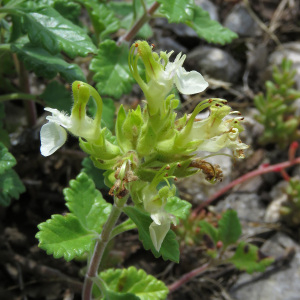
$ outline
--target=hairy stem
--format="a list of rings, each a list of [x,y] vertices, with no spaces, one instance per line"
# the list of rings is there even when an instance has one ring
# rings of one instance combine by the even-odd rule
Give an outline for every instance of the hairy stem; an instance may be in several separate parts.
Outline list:
[[[157,2],[154,2],[152,5],[141,17],[126,34],[120,37],[117,43],[119,45],[120,45],[124,42],[128,42],[131,41],[144,24],[148,22],[151,18],[154,13],[158,8],[161,5]]]
[[[2,102],[14,100],[28,100],[33,101],[42,105],[44,105],[44,103],[40,100],[38,99],[36,95],[29,94],[23,93],[10,93],[12,94],[1,95],[0,98],[0,102]]]
[[[115,225],[121,214],[123,206],[124,206],[128,198],[126,197],[119,199],[116,198],[110,214],[107,221],[103,227],[101,234],[95,245],[94,251],[88,266],[88,269],[85,278],[82,294],[82,300],[88,300],[92,299],[92,289],[94,281],[99,282],[97,279],[98,271],[103,255],[105,249],[110,239],[111,233]],[[105,286],[101,280],[100,288],[102,289],[102,293],[104,292]]]

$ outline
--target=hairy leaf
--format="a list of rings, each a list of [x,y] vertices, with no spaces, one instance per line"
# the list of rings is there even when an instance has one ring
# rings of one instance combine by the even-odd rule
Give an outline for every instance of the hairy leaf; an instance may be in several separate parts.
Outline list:
[[[151,250],[154,256],[157,258],[161,256],[165,260],[169,260],[173,261],[177,263],[179,262],[179,255],[180,255],[178,242],[177,242],[175,233],[171,229],[167,234],[163,242],[159,252],[156,251],[153,244],[150,236],[149,227],[152,222],[152,220],[148,214],[142,212],[135,207],[128,207],[130,206],[124,208],[124,211],[129,217],[136,225],[138,229],[139,235],[140,240],[142,241],[143,245],[146,250]]]
[[[79,24],[81,9],[80,5],[78,3],[66,1],[64,0],[56,0],[53,5],[53,6],[57,12],[58,11],[60,15],[69,20],[73,23],[77,25]]]
[[[238,246],[235,253],[228,261],[232,263],[236,266],[235,267],[239,269],[247,272],[251,274],[251,273],[256,272],[264,272],[266,267],[273,263],[274,259],[275,258],[269,257],[268,257],[261,259],[259,257],[259,249],[255,246],[251,244],[246,244],[245,242],[241,242]]]
[[[14,157],[2,143],[0,141],[0,174],[2,174],[6,171],[10,169],[16,165],[16,160]]]
[[[78,219],[81,225],[87,230],[92,230],[100,233],[102,229],[103,224],[107,221],[108,216],[110,213],[112,205],[104,200],[100,192],[96,189],[94,184],[92,180],[84,173],[80,173],[76,178],[76,180],[70,180],[70,188],[64,189],[64,193],[67,204],[66,205],[69,209]]]
[[[160,13],[164,14],[170,23],[182,23],[186,21],[192,20],[194,13],[193,11],[195,6],[194,1],[195,0],[157,0],[157,2],[161,3],[159,10]]]
[[[94,238],[96,237],[96,233],[91,231],[86,230],[80,223],[77,217],[72,214],[68,214],[64,216],[60,215],[52,215],[51,219],[50,219],[45,222],[38,225],[38,229],[41,230],[35,235],[39,240],[39,247],[46,251],[48,255],[53,254],[54,258],[59,258],[63,257],[67,261],[73,260],[72,259],[77,256],[80,256],[87,251],[89,251],[94,243]]]
[[[232,210],[227,210],[219,221],[218,223],[219,233],[219,239],[223,242],[224,246],[225,247],[226,247],[231,244],[236,242],[241,235],[242,232],[240,222],[236,211]]]
[[[180,219],[186,219],[188,216],[190,212],[191,207],[192,207],[191,203],[190,203],[175,196],[168,198],[168,201],[165,207],[165,211],[171,214]]]
[[[107,298],[110,299],[130,299],[153,300],[161,300],[166,299],[168,293],[168,289],[164,283],[151,275],[147,275],[145,271],[141,269],[138,270],[132,266],[127,269],[109,269],[105,271],[100,273],[99,276],[107,285],[109,290],[120,293],[129,293],[137,296],[136,298],[132,297],[126,298]]]
[[[209,223],[205,221],[201,221],[200,220],[199,225],[201,228],[201,232],[202,232],[209,235],[216,245],[217,241],[218,243],[219,236],[217,228],[216,228],[212,225]]]
[[[130,73],[128,63],[128,59],[129,51],[127,46],[125,45],[118,47],[115,42],[110,40],[107,40],[100,44],[100,48],[97,56],[92,59],[90,66],[90,68],[95,74],[93,78],[97,83],[96,86],[100,94],[104,95],[108,95],[113,97],[118,98],[122,95],[130,92],[133,84],[134,80]]]
[[[200,37],[211,43],[217,43],[223,45],[230,42],[234,39],[238,37],[237,34],[226,28],[216,21],[210,19],[209,13],[201,8],[195,5],[194,10],[194,15],[193,19],[185,22],[188,26],[194,29],[199,36]]]
[[[63,60],[60,55],[52,55],[47,51],[39,46],[35,47],[29,44],[21,45],[23,44],[12,44],[11,48],[13,52],[17,53],[19,58],[23,61],[26,67],[30,71],[34,71],[38,76],[42,76],[51,79],[59,73],[64,79],[70,83],[77,80],[85,81],[85,77],[82,71],[79,66],[74,64],[70,64]]]
[[[24,16],[26,30],[30,40],[33,44],[42,46],[43,47],[53,54],[57,54],[58,52],[63,51],[71,58],[78,56],[86,56],[90,53],[96,53],[96,48],[84,30],[63,17],[54,9],[50,7],[37,8],[34,12],[26,13]]]

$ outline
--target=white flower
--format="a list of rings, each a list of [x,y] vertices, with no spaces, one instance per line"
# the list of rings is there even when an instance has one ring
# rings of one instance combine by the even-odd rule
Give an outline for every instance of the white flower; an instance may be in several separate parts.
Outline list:
[[[45,110],[51,112],[52,115],[45,117],[49,122],[42,126],[40,134],[41,142],[41,146],[40,151],[43,156],[48,156],[52,154],[61,147],[65,143],[67,138],[67,134],[66,129],[70,132],[76,136],[82,137],[88,140],[94,139],[98,137],[98,133],[100,130],[100,128],[95,128],[95,126],[92,119],[91,119],[85,115],[80,119],[73,116],[68,116],[61,112],[56,109],[49,108],[45,108]]]

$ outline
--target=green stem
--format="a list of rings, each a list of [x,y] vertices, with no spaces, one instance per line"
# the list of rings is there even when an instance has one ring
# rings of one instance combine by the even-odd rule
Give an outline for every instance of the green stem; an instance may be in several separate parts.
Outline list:
[[[110,240],[114,238],[116,236],[126,231],[128,231],[136,228],[136,225],[129,219],[127,220],[115,227],[112,231],[110,236]]]
[[[0,44],[0,50],[5,51],[10,51],[11,44]]]
[[[12,94],[8,94],[0,96],[0,102],[2,102],[14,100],[28,100],[33,101],[42,105],[45,106],[43,102],[42,101],[38,99],[38,96],[30,94],[22,93],[10,93]]]
[[[0,9],[0,13],[5,13],[15,15],[21,16],[26,14],[18,10],[11,8],[1,7]]]
[[[121,214],[123,208],[128,198],[128,196],[120,199],[116,198],[110,214],[107,221],[103,227],[101,234],[95,245],[94,251],[90,261],[86,275],[82,293],[82,300],[91,300],[92,296],[92,289],[95,278],[97,278],[98,271],[103,255],[105,249],[110,239],[112,231],[115,225]],[[104,293],[104,285],[100,286],[102,289],[102,293]]]
[[[147,12],[145,12],[141,17],[125,35],[120,37],[117,43],[119,46],[124,42],[128,42],[132,40],[135,35],[136,35],[143,25],[149,21],[153,15],[160,5],[158,2],[154,2]]]

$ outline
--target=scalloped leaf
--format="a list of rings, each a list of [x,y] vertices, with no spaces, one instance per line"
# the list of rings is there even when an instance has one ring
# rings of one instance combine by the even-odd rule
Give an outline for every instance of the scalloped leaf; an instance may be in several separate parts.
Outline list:
[[[116,299],[130,299],[153,300],[161,300],[166,299],[167,295],[169,291],[165,284],[151,275],[148,275],[145,271],[141,269],[138,270],[132,266],[127,269],[110,269],[100,273],[99,276],[107,284],[109,291],[112,291],[116,293],[125,293],[130,295],[134,295],[137,297],[121,298],[106,298],[111,300]]]
[[[237,269],[245,271],[250,274],[254,272],[264,272],[266,267],[273,263],[275,259],[271,257],[267,257],[262,259],[259,258],[259,249],[255,246],[251,244],[248,244],[244,242],[241,242],[238,246],[235,253],[229,260],[232,264],[234,264]]]
[[[202,232],[209,235],[215,244],[218,242],[219,238],[219,233],[217,228],[216,228],[211,224],[206,221],[203,220],[198,223],[201,228],[201,232]]]
[[[222,216],[218,223],[219,239],[223,242],[224,246],[225,247],[236,242],[241,235],[242,233],[241,225],[236,211],[232,210],[227,210]]]
[[[193,19],[185,22],[188,26],[194,29],[199,36],[200,37],[211,43],[217,43],[223,45],[230,42],[234,39],[238,37],[238,35],[227,28],[223,27],[221,24],[216,21],[210,19],[209,13],[198,6],[194,6],[194,15]]]
[[[186,21],[191,20],[193,19],[194,11],[195,3],[194,5],[194,0],[157,0],[157,2],[161,3],[161,5],[159,9],[159,12],[163,14],[168,20],[171,23],[182,23]]]
[[[174,197],[169,197],[167,203],[165,207],[164,206],[165,211],[171,214],[180,219],[186,219],[188,216],[189,215],[192,204],[186,201],[179,198],[180,197],[172,196]]]
[[[23,61],[26,67],[30,71],[34,71],[37,76],[41,76],[50,79],[54,78],[58,73],[67,81],[70,83],[76,80],[86,81],[84,74],[77,64],[70,64],[63,60],[61,55],[52,55],[47,51],[40,47],[36,47],[29,44],[12,44],[11,48],[13,52],[17,53],[18,57]]]
[[[59,258],[63,257],[67,261],[73,260],[72,259],[77,256],[80,256],[86,252],[91,250],[92,245],[94,244],[94,240],[97,235],[95,232],[89,231],[84,228],[79,221],[77,217],[72,214],[68,214],[64,216],[60,215],[52,215],[51,219],[38,225],[39,232],[36,234],[36,238],[39,239],[39,247],[46,251],[48,255],[53,254],[54,258]]]
[[[0,174],[2,174],[6,171],[10,169],[16,165],[16,160],[14,157],[2,143],[0,141]]]
[[[45,102],[48,107],[54,108],[68,113],[69,114],[71,113],[71,109],[73,104],[73,100],[70,91],[66,89],[64,85],[56,81],[52,81],[47,85],[45,90],[43,92],[39,97]]]
[[[98,54],[91,60],[90,68],[95,74],[93,78],[96,82],[96,86],[100,94],[104,95],[108,95],[113,97],[118,98],[122,95],[130,92],[135,81],[130,72],[128,64],[128,58],[129,52],[128,47],[124,44],[118,47],[114,41],[110,40],[107,40],[100,44],[100,48]]]
[[[135,294],[127,293],[121,293],[115,292],[108,290],[107,289],[106,294],[104,300],[139,300],[140,298],[134,295]]]
[[[106,222],[109,215],[111,211],[112,205],[104,200],[101,193],[96,189],[93,181],[84,173],[80,173],[76,178],[76,180],[70,180],[70,187],[63,190],[66,202],[66,206],[69,208],[70,212],[74,214],[78,219],[81,225],[87,230],[92,230],[100,233],[105,222]]]
[[[19,195],[24,192],[25,192],[25,187],[19,177],[17,173],[12,169],[7,169],[4,173],[0,174],[0,204],[4,206],[8,206],[10,203],[11,198],[19,199]]]
[[[159,252],[157,252],[153,244],[150,236],[149,227],[152,221],[151,217],[147,214],[142,212],[138,209],[136,207],[132,207],[128,206],[123,209],[128,216],[136,225],[138,229],[139,234],[139,238],[142,242],[145,249],[150,250],[156,258],[161,256],[165,260],[170,260],[179,263],[179,258],[180,254],[179,250],[179,246],[175,233],[170,229],[163,242]]]
[[[52,54],[56,54],[63,50],[71,59],[77,56],[86,56],[90,53],[96,53],[97,49],[89,37],[83,29],[77,26],[70,21],[66,19],[54,9],[50,7],[44,7],[38,8],[35,11],[24,14],[24,24],[30,40],[33,44],[42,46]]]

